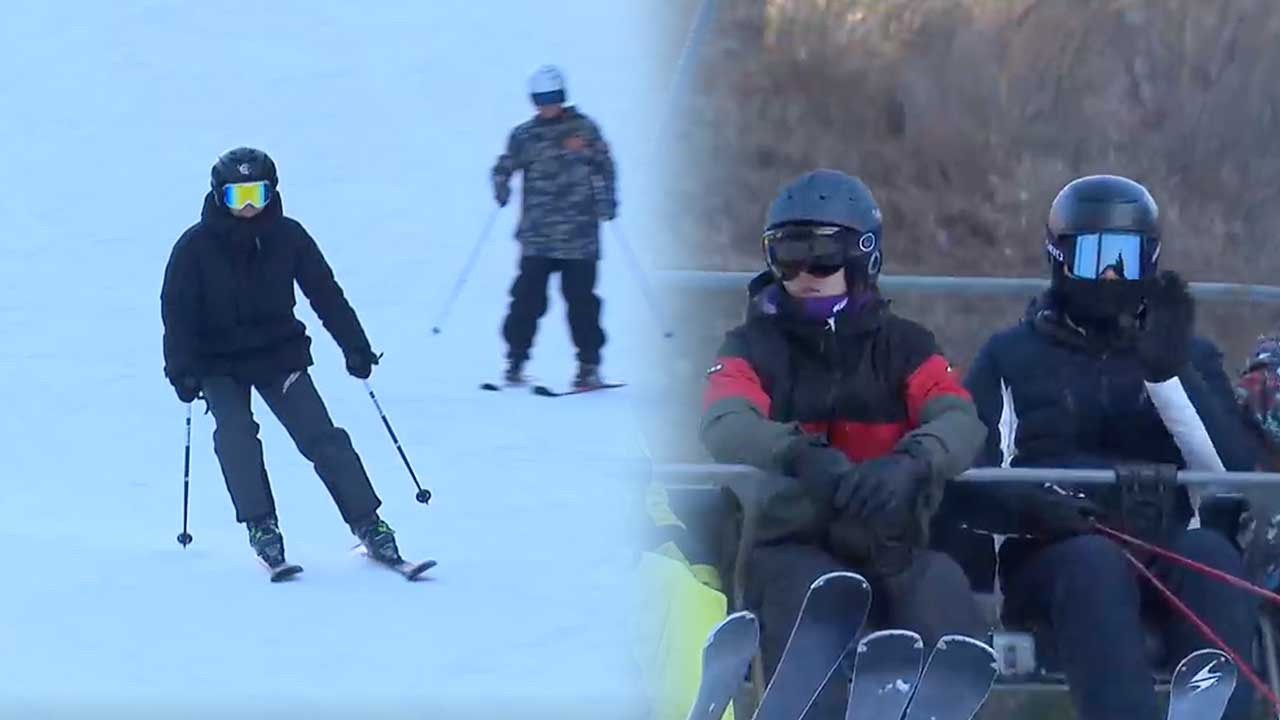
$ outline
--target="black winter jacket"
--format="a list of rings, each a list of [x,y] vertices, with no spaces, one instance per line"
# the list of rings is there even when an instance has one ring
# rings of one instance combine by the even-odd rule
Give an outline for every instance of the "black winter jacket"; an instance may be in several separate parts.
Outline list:
[[[753,280],[747,322],[729,332],[707,377],[701,436],[712,457],[720,462],[749,464],[773,473],[788,473],[785,459],[791,451],[819,440],[841,450],[850,461],[858,462],[901,450],[928,462],[935,497],[948,479],[968,468],[985,434],[968,395],[927,329],[889,311],[887,302],[876,296],[859,309],[843,308],[827,321],[804,318],[770,275],[764,274]],[[816,507],[804,494],[797,480],[787,477],[768,493],[760,528],[760,542],[821,542],[830,507]]]
[[[1045,299],[1033,303],[1022,322],[991,337],[979,352],[964,381],[989,432],[978,466],[1109,468],[1126,463],[1168,463],[1187,468],[1187,460],[1153,402],[1130,335],[1121,332],[1091,333],[1072,323]],[[1254,450],[1241,415],[1235,410],[1231,385],[1222,367],[1222,354],[1210,340],[1193,338],[1189,366],[1176,376],[1226,470],[1253,470]],[[961,484],[951,487],[942,512],[947,518],[996,533],[1023,534],[1034,529],[1025,527],[1020,517],[1018,493],[1028,491],[1028,486],[998,487]],[[1174,524],[1185,527],[1193,512],[1185,488],[1179,492]],[[1030,551],[1023,542],[1007,541],[1001,551],[1003,570],[1014,555]],[[1095,487],[1081,489],[1108,509],[1108,491]]]
[[[297,221],[283,215],[281,196],[277,192],[259,215],[247,220],[234,218],[207,193],[199,222],[184,232],[176,243],[166,268],[161,296],[165,374],[173,382],[189,377],[230,376],[244,382],[263,382],[288,372],[306,369],[313,363],[306,327],[294,314],[296,281],[320,319],[346,355],[371,352],[368,339],[315,241]]]

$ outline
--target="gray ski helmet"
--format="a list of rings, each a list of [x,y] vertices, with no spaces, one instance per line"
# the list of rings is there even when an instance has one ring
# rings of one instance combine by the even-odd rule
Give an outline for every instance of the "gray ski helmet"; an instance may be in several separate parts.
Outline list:
[[[227,151],[220,155],[211,169],[211,186],[218,204],[222,203],[222,187],[232,183],[265,181],[270,183],[272,192],[278,188],[278,176],[276,166],[270,157],[263,151],[247,147],[238,147]]]
[[[865,273],[869,281],[874,282],[883,264],[881,211],[870,190],[861,179],[836,170],[818,169],[804,174],[782,187],[768,209],[765,229],[770,230],[789,225],[817,225],[842,227],[851,230],[850,243],[846,248],[846,270],[858,274]]]

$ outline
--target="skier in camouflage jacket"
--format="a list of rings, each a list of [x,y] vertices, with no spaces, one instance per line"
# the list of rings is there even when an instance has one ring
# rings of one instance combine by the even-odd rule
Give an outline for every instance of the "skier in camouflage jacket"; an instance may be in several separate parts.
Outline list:
[[[538,320],[547,309],[546,285],[550,274],[560,272],[572,338],[578,351],[579,370],[574,386],[585,387],[599,383],[600,350],[606,339],[599,322],[601,301],[594,291],[599,250],[599,222],[613,220],[617,212],[614,165],[607,143],[593,120],[573,106],[567,106],[563,75],[553,66],[543,66],[531,77],[530,92],[538,114],[511,131],[506,150],[491,170],[495,201],[502,207],[510,200],[510,178],[518,171],[523,172],[521,214],[516,236],[522,247],[519,273],[511,289],[511,306],[502,330],[508,346],[506,381],[510,384],[524,383],[523,368],[532,345]]]

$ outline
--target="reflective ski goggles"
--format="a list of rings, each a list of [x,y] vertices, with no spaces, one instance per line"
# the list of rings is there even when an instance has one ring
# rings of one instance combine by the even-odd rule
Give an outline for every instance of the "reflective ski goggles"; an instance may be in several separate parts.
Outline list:
[[[768,267],[780,279],[790,281],[803,272],[816,277],[830,277],[844,268],[848,257],[848,245],[858,233],[852,229],[836,226],[786,226],[768,230],[762,236],[762,245]],[[874,236],[867,234],[871,239],[869,249],[874,249]]]
[[[267,181],[255,181],[253,182],[232,183],[223,186],[222,191],[223,202],[228,208],[239,210],[250,205],[260,209],[266,206],[271,197],[271,184]]]
[[[1143,250],[1155,242],[1136,233],[1124,232],[1103,232],[1064,237],[1050,244],[1050,251],[1066,268],[1072,276],[1083,279],[1095,279],[1104,278],[1131,280],[1143,279],[1154,271],[1154,264],[1158,250],[1158,243],[1150,253]]]

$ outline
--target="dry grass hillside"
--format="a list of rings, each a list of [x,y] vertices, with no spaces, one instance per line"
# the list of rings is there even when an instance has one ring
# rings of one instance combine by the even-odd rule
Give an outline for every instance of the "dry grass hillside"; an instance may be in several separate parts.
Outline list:
[[[1125,174],[1148,184],[1161,206],[1166,238],[1163,266],[1180,270],[1190,279],[1280,284],[1280,41],[1280,4],[1269,0],[785,0],[724,0],[703,46],[695,88],[672,142],[667,184],[671,232],[658,264],[666,267],[745,270],[760,268],[758,236],[765,207],[780,183],[816,165],[839,168],[864,177],[884,207],[888,273],[1035,276],[1044,273],[1043,220],[1055,191],[1075,176],[1101,172]],[[898,310],[935,328],[946,350],[963,366],[986,335],[1020,316],[1023,300],[896,297]],[[675,363],[686,371],[687,394],[696,395],[696,371],[715,350],[718,334],[741,316],[741,298],[698,292],[671,299],[696,311]],[[1257,333],[1280,322],[1280,307],[1203,306],[1200,329],[1223,344],[1228,370],[1237,370]],[[697,450],[684,441],[679,456]]]

